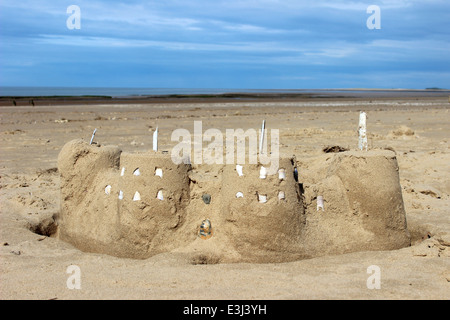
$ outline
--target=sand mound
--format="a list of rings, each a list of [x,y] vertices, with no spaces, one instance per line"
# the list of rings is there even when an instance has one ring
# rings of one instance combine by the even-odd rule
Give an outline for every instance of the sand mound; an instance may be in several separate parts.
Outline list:
[[[58,158],[58,165],[61,176],[61,199],[60,238],[85,251],[105,253],[121,257],[146,258],[162,252],[179,251],[191,254],[193,264],[227,262],[282,262],[323,255],[365,250],[390,250],[410,245],[406,222],[395,154],[389,151],[341,152],[334,154],[330,162],[321,157],[316,168],[322,167],[326,173],[314,180],[302,179],[302,169],[291,155],[279,158],[279,169],[276,174],[268,175],[261,164],[192,166],[188,164],[174,164],[169,154],[154,152],[124,154],[116,147],[101,147],[90,145],[81,140],[74,140],[64,146]],[[316,210],[316,202],[320,197],[324,202],[323,209]]]
[[[389,250],[401,248],[410,245],[410,238],[407,228],[402,195],[399,181],[397,160],[394,153],[386,150],[376,150],[378,151],[360,152],[350,151],[337,154],[327,164],[323,163],[321,170],[326,172],[325,178],[312,183],[304,181],[307,230],[305,241],[305,250],[312,256],[371,250]],[[316,206],[319,195],[323,197],[323,209]]]
[[[410,128],[406,126],[403,125],[398,128],[394,130],[393,130],[387,135],[392,138],[408,137],[410,138],[415,136],[415,132]]]

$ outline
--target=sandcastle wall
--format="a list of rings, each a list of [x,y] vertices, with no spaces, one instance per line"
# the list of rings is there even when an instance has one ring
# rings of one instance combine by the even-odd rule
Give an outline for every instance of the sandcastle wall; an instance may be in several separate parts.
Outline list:
[[[280,262],[324,255],[366,250],[390,250],[410,245],[395,155],[392,151],[343,152],[334,155],[331,161],[324,161],[322,168],[327,174],[313,183],[302,180],[302,169],[293,156],[282,156],[279,160],[279,171],[269,175],[263,164],[214,165],[207,170],[201,166],[195,169],[189,164],[174,164],[169,154],[154,151],[133,154],[123,153],[116,147],[100,147],[75,139],[64,146],[58,158],[58,165],[61,176],[61,197],[60,238],[85,251],[104,253],[121,257],[146,258],[162,252],[179,251],[202,256],[208,255],[221,262]],[[324,209],[316,210],[318,196],[324,199]],[[216,172],[213,176],[207,177],[210,170]],[[210,232],[205,235],[205,225]]]

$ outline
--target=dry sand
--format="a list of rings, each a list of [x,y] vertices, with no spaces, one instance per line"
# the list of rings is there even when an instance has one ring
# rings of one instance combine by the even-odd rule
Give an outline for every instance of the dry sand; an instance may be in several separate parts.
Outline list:
[[[450,119],[448,98],[427,98],[333,99],[316,99],[296,101],[249,101],[194,103],[39,106],[1,107],[0,134],[0,299],[450,299],[450,221],[449,216],[450,192],[449,147]],[[396,150],[408,228],[412,237],[412,246],[397,250],[360,252],[321,257],[291,262],[258,264],[248,263],[215,264],[210,260],[194,260],[182,252],[159,254],[144,260],[120,258],[102,254],[85,253],[49,234],[55,232],[52,218],[60,211],[60,179],[57,170],[57,157],[63,146],[70,140],[82,138],[88,142],[95,127],[99,129],[94,139],[104,145],[116,145],[125,152],[145,151],[152,148],[152,131],[159,126],[161,149],[169,150],[175,143],[170,141],[171,132],[177,128],[185,128],[193,132],[193,120],[203,120],[203,129],[216,128],[224,132],[226,128],[258,129],[265,118],[267,127],[280,129],[281,152],[293,153],[308,176],[315,175],[314,159],[333,156],[322,151],[326,146],[337,146],[354,150],[357,146],[357,130],[359,110],[367,111],[369,147]],[[66,269],[71,265],[78,265],[81,271],[81,289],[68,289]],[[381,289],[367,289],[367,268],[372,265],[380,266]]]

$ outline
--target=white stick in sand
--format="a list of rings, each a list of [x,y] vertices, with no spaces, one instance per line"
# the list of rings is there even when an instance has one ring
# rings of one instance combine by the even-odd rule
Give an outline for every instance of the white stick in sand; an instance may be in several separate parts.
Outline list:
[[[259,149],[261,155],[263,152],[263,144],[264,140],[265,124],[265,120],[263,120],[261,130],[260,144]]]
[[[158,151],[158,127],[157,127],[153,135],[153,151]]]
[[[97,130],[97,128],[94,129],[89,145],[90,143],[90,146],[93,142],[93,140]]]
[[[367,151],[368,147],[367,137],[366,130],[366,113],[362,111],[360,113],[359,122],[359,126],[358,130],[359,134],[359,139],[358,146],[360,150],[364,150]]]

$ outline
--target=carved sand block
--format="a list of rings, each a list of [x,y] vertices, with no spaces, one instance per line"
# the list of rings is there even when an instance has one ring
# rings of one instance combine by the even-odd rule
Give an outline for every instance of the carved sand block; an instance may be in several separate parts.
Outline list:
[[[185,219],[185,208],[189,200],[189,181],[187,173],[191,166],[185,164],[175,165],[171,160],[170,155],[152,151],[140,154],[125,154],[115,147],[100,147],[91,145],[81,140],[74,140],[64,146],[58,158],[58,165],[61,176],[61,196],[60,238],[74,245],[84,251],[105,253],[122,257],[145,258],[158,253],[167,251],[179,244],[174,232]]]
[[[62,149],[58,158],[58,167],[61,177],[61,210],[58,223],[59,227],[60,238],[72,244],[83,251],[94,252],[103,252],[115,255],[116,248],[115,244],[119,238],[118,226],[119,222],[117,196],[113,198],[113,194],[118,193],[118,180],[119,176],[117,172],[119,168],[121,151],[119,148],[110,146],[102,147],[91,145],[81,139],[68,142]]]
[[[301,236],[303,231],[305,219],[301,197],[297,181],[294,178],[294,158],[287,157],[279,160],[279,172],[269,175],[262,164],[243,164],[242,168],[234,165],[226,165],[223,172],[222,191],[222,216],[225,221],[223,227],[230,243],[240,255],[241,261],[264,262],[278,262],[298,259],[302,256],[301,247]]]
[[[120,166],[124,173],[119,179],[118,187],[123,193],[123,200],[119,200],[118,209],[121,240],[126,244],[128,256],[137,257],[147,257],[159,253],[169,251],[182,243],[184,239],[178,239],[175,232],[186,219],[185,209],[189,201],[189,183],[188,172],[191,165],[183,164],[174,164],[169,154],[163,154],[159,152],[150,151],[145,153],[123,153],[120,160]]]

